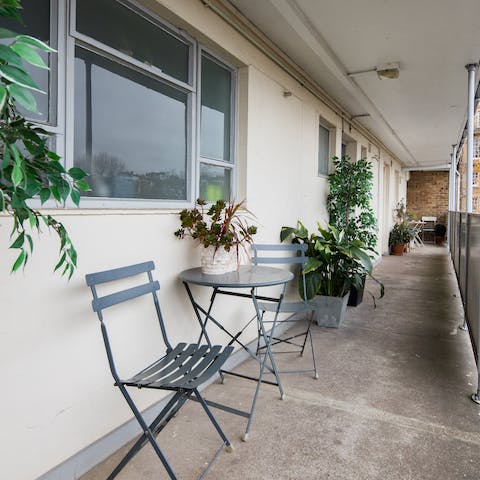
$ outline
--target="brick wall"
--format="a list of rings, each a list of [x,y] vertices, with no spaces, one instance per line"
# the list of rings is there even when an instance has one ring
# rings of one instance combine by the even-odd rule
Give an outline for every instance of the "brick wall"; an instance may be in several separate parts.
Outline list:
[[[437,223],[447,223],[449,179],[449,172],[445,171],[411,171],[409,180],[407,186],[407,212],[414,215],[415,219],[421,219],[422,216],[437,216]]]

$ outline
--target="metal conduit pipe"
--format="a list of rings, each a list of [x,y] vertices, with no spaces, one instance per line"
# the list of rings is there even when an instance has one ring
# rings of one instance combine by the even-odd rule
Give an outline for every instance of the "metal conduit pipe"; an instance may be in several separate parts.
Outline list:
[[[264,35],[239,12],[231,5],[226,3],[222,0],[200,0],[203,5],[211,10],[242,36],[259,50],[268,58],[296,81],[309,92],[329,107],[339,116],[369,140],[373,144],[379,148],[383,149],[387,154],[396,159],[397,157],[383,142],[371,132],[359,123],[333,99],[324,92],[309,75],[293,62],[270,40]]]

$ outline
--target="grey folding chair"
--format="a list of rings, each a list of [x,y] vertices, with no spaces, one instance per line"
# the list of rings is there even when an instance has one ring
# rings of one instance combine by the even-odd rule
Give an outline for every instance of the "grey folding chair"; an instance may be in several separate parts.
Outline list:
[[[113,479],[147,442],[151,444],[171,479],[178,479],[156,441],[157,436],[185,403],[189,399],[199,401],[223,441],[204,471],[201,477],[206,473],[224,447],[231,451],[231,445],[198,390],[199,386],[217,373],[233,350],[233,347],[214,346],[180,343],[174,347],[170,344],[161,312],[157,292],[160,288],[159,282],[153,280],[152,271],[155,267],[153,261],[142,263],[86,275],[86,281],[93,294],[92,307],[98,316],[111,372],[115,381],[114,385],[118,387],[131,409],[143,432],[133,446],[109,476],[108,480]],[[114,359],[107,327],[114,319],[109,318],[107,323],[104,318],[104,311],[113,306],[146,295],[151,295],[164,344],[167,352],[138,373],[124,380],[119,374]],[[149,426],[128,392],[126,387],[144,388],[170,391],[174,393],[167,403]],[[124,289],[117,288],[112,294],[110,289],[106,295],[98,296],[97,286],[140,275],[146,274],[148,282],[140,281],[135,286]],[[110,311],[108,317],[115,316]],[[139,320],[135,315],[131,320]],[[180,442],[177,447],[181,448]]]
[[[308,340],[312,355],[312,369],[279,371],[279,373],[291,373],[314,372],[314,378],[318,379],[314,347],[311,329],[315,312],[319,308],[314,304],[299,297],[297,301],[284,300],[278,310],[278,302],[258,302],[264,324],[273,323],[277,324],[284,323],[298,323],[298,315],[303,314],[307,325],[306,330],[289,336],[279,337],[275,336],[269,339],[271,348],[278,344],[288,344],[288,350],[283,351],[272,349],[273,355],[297,353],[303,355]],[[252,261],[255,265],[263,264],[276,265],[298,265],[297,275],[302,277],[303,293],[306,300],[306,291],[305,276],[303,272],[303,267],[309,258],[305,254],[308,245],[300,244],[252,244],[252,250],[253,254]],[[265,319],[265,312],[291,313],[287,319],[269,321]],[[257,353],[263,347],[258,342]]]

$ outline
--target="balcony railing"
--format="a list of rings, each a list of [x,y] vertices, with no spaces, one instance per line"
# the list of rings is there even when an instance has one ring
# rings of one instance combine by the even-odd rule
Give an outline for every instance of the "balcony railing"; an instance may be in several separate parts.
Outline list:
[[[479,386],[480,384],[480,355],[479,351],[480,341],[480,304],[479,300],[480,284],[480,215],[450,211],[449,216],[449,241],[450,251],[457,278],[465,313],[465,329],[468,325],[472,345],[477,359],[477,369],[479,373]],[[471,399],[480,404],[480,385]]]

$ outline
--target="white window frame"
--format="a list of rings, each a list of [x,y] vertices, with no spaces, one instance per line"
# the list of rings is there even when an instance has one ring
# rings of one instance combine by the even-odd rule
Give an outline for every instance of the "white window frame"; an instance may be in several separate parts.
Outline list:
[[[200,193],[200,167],[201,163],[221,167],[226,169],[230,169],[230,195],[231,199],[235,199],[236,171],[236,136],[238,117],[238,101],[237,94],[238,90],[237,85],[238,77],[237,68],[221,59],[210,50],[200,45],[198,50],[197,69],[197,116],[196,118],[198,127],[196,137],[197,152],[196,159],[196,176],[195,189],[198,196]],[[203,53],[211,60],[217,63],[222,67],[230,71],[231,75],[231,109],[230,142],[230,161],[210,158],[201,156],[201,149],[200,147],[201,137],[201,62]]]
[[[334,133],[334,128],[329,124],[320,116],[317,127],[317,159],[316,163],[317,177],[322,178],[328,178],[330,171],[330,163],[332,155],[333,147],[332,149],[332,144]],[[329,135],[328,140],[327,168],[327,173],[320,173],[319,157],[320,151],[320,127],[324,128],[324,129],[328,130]]]
[[[227,62],[212,51],[202,46],[192,37],[177,28],[135,0],[115,0],[181,40],[190,46],[189,57],[189,78],[187,84],[162,72],[160,68],[148,65],[76,31],[76,0],[50,0],[51,10],[51,34],[56,43],[56,70],[52,69],[52,85],[57,92],[49,92],[51,108],[56,108],[56,125],[37,122],[45,126],[54,134],[53,141],[57,153],[62,157],[66,170],[74,166],[74,131],[75,45],[86,48],[110,60],[155,78],[166,85],[179,88],[188,95],[187,107],[190,114],[187,120],[186,187],[186,200],[154,199],[133,199],[93,197],[82,196],[80,208],[105,209],[174,209],[185,208],[194,204],[199,193],[201,163],[221,166],[230,169],[230,191],[233,199],[236,193],[237,159],[236,143],[238,118],[237,84],[238,78],[237,67]],[[202,53],[232,72],[231,104],[230,155],[230,162],[200,157],[200,121],[201,87],[200,82]],[[70,198],[61,206],[51,199],[41,207],[56,209],[75,207]],[[33,200],[35,206],[40,207],[40,200]]]

